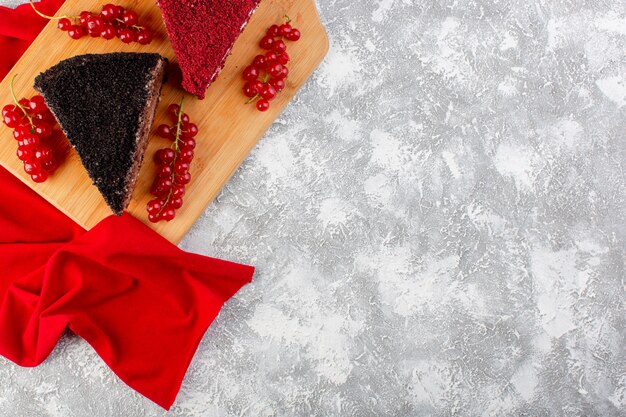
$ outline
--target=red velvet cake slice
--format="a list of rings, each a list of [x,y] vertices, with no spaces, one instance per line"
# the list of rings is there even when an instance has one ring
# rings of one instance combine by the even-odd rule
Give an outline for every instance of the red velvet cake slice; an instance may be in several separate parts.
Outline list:
[[[207,87],[215,80],[222,68],[236,40],[246,25],[250,17],[261,0],[158,0],[158,4],[161,10],[164,22],[183,75],[182,85],[185,90],[201,99],[204,98]]]

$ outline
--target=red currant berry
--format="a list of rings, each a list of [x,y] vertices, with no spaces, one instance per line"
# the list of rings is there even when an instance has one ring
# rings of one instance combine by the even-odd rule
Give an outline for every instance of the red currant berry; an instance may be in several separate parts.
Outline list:
[[[125,10],[123,14],[122,15],[122,19],[124,23],[128,26],[133,26],[137,25],[138,21],[138,14],[135,12],[131,10]]]
[[[283,51],[282,53],[278,55],[277,61],[283,65],[285,65],[289,62],[290,58],[286,51]]]
[[[116,6],[112,4],[107,4],[102,7],[100,16],[107,22],[111,22],[120,17]]]
[[[278,60],[278,56],[276,52],[272,51],[265,53],[266,61],[266,66],[268,66],[272,64]]]
[[[170,190],[164,190],[157,187],[158,183],[158,181],[155,181],[151,188],[151,194],[156,197],[163,197],[170,192],[168,191]]]
[[[108,23],[103,25],[100,35],[103,39],[107,40],[111,40],[117,36],[117,29],[112,24]]]
[[[42,145],[35,149],[34,156],[37,161],[41,163],[44,163],[52,160],[53,156],[52,151],[48,146]]]
[[[268,72],[272,77],[276,77],[279,78],[282,73],[283,69],[283,65],[279,63],[275,63],[268,67]]]
[[[158,223],[160,220],[161,219],[159,214],[158,213],[156,214],[149,214],[148,218],[151,223]]]
[[[181,197],[185,195],[186,189],[185,191],[185,186],[181,184],[176,184],[172,189],[172,195],[175,197]]]
[[[190,183],[191,179],[191,174],[188,172],[182,175],[176,175],[175,178],[177,184],[179,184],[186,185]]]
[[[285,81],[282,79],[276,78],[272,78],[271,80],[270,78],[269,84],[273,86],[277,91],[282,91],[285,87]]]
[[[135,32],[132,30],[128,28],[123,28],[119,30],[117,35],[120,40],[124,43],[128,43],[126,44],[132,43],[135,39]]]
[[[167,112],[170,117],[175,121],[178,121],[178,117],[180,110],[180,106],[177,104],[172,104],[168,106]]]
[[[59,20],[57,24],[57,28],[62,31],[68,31],[72,24],[70,20],[66,18],[63,18]]]
[[[14,113],[8,113],[7,115],[3,116],[3,120],[4,124],[10,128],[14,128],[16,127],[20,124],[21,120],[21,119],[16,112],[12,112]]]
[[[254,87],[255,84],[251,82],[247,82],[244,86],[243,91],[245,96],[251,98],[256,96],[259,92],[259,90],[255,88]]]
[[[157,176],[161,178],[169,178],[173,174],[173,170],[171,165],[163,165],[158,168],[158,171]]]
[[[44,122],[37,122],[37,123],[34,128],[34,134],[38,136],[40,139],[44,140],[49,138],[52,134],[52,128],[48,123]]]
[[[257,79],[259,76],[259,69],[252,65],[249,66],[244,69],[243,74],[243,79],[248,81],[252,81]]]
[[[268,36],[275,37],[280,36],[280,29],[278,25],[273,25],[268,29],[267,34]]]
[[[288,77],[289,71],[287,67],[285,66],[283,66],[281,72],[277,78],[282,79],[284,79]]]
[[[79,18],[79,22],[81,26],[86,27],[87,25],[88,20],[92,15],[90,12],[84,11],[80,13]]]
[[[171,178],[167,177],[160,177],[157,182],[157,189],[163,190],[168,192],[172,189],[173,185]]]
[[[171,127],[165,124],[163,124],[157,127],[157,133],[160,137],[165,138],[171,138],[173,133]]]
[[[102,31],[105,21],[99,16],[90,16],[87,20],[86,26],[88,33],[91,37],[99,37]]]
[[[116,5],[116,18],[120,18],[121,19],[125,11],[125,8],[122,6]]]
[[[177,175],[183,175],[187,172],[189,172],[190,167],[190,163],[180,161],[175,164],[175,166],[174,170]]]
[[[32,175],[36,174],[42,171],[42,169],[41,165],[38,161],[34,160],[30,160],[24,163],[24,170],[27,174]]]
[[[276,89],[270,84],[266,84],[260,94],[263,99],[270,100],[274,99],[277,93]]]
[[[192,149],[187,148],[183,147],[180,152],[179,159],[182,162],[186,162],[188,163],[192,161],[194,156],[194,150]]]
[[[40,145],[40,141],[39,137],[33,134],[30,134],[23,137],[22,140],[23,145],[32,149]]]
[[[280,36],[284,36],[286,37],[292,30],[292,26],[288,23],[284,23],[286,24],[282,24],[279,28],[279,34]]]
[[[52,113],[48,110],[44,112],[39,114],[35,114],[33,117],[34,122],[46,122],[52,124],[54,124],[56,121]]]
[[[285,36],[286,39],[290,41],[298,41],[301,37],[301,32],[297,29],[294,28],[289,34]]]
[[[266,68],[265,67],[267,63],[267,58],[263,55],[257,55],[254,59],[252,65],[257,68],[260,69]]]
[[[181,124],[182,123],[189,123],[190,121],[190,117],[185,113],[183,113],[180,117]]]
[[[161,215],[162,219],[169,222],[170,221],[174,219],[176,215],[176,213],[175,209],[171,208],[167,208],[169,209],[164,210]]]
[[[275,51],[283,52],[286,51],[287,48],[285,42],[282,40],[278,40],[277,42],[276,40],[273,47]]]
[[[170,164],[174,161],[176,157],[176,153],[172,149],[166,148],[167,149],[162,149],[156,153],[157,157],[158,161],[159,161],[165,164]]]
[[[289,23],[282,23],[284,24],[280,25],[279,32],[280,30],[280,36],[287,36],[291,31],[293,29]]]
[[[147,29],[143,28],[145,29],[142,29],[137,33],[136,40],[139,44],[144,45],[150,44],[152,42],[153,38],[152,32],[151,32]]]
[[[17,140],[22,139],[26,136],[31,134],[31,128],[30,124],[24,124],[17,126],[13,133],[15,139]]]
[[[41,183],[45,182],[48,178],[48,174],[45,170],[41,170],[41,171],[31,175],[31,179],[36,183]]]
[[[257,101],[256,106],[259,111],[264,112],[268,110],[270,106],[270,104],[268,100],[264,99],[261,99]]]
[[[182,123],[181,128],[182,132],[187,136],[191,137],[195,137],[198,133],[199,131],[197,125],[192,123]]]
[[[267,50],[273,49],[275,42],[275,41],[274,37],[270,36],[264,36],[260,42],[260,47]]]
[[[196,146],[196,141],[195,139],[190,137],[191,138],[184,138],[183,143],[183,147],[186,148],[194,150]]]
[[[32,160],[34,156],[32,149],[22,146],[18,146],[16,154],[18,158],[22,161],[26,162]]]
[[[43,113],[47,111],[49,109],[48,108],[42,96],[40,95],[36,95],[30,99],[29,104],[29,108],[32,113],[37,114]]]
[[[56,170],[57,166],[55,161],[53,160],[55,159],[51,159],[51,160],[44,162],[41,163],[43,170],[47,171],[49,174]]]
[[[68,34],[72,39],[77,40],[82,38],[86,34],[84,28],[81,26],[77,25],[73,25],[68,29]]]
[[[153,199],[148,203],[147,210],[149,214],[157,214],[162,210],[163,206],[163,202],[159,199]]]
[[[5,105],[2,109],[2,117],[4,117],[7,115],[14,113],[16,113],[17,109],[18,108],[14,105],[10,104],[11,105]]]
[[[30,100],[26,98],[23,98],[18,101],[19,105],[28,110],[30,109]]]
[[[174,197],[176,198],[172,198],[169,203],[168,206],[174,209],[180,209],[183,205],[183,199],[180,197]]]

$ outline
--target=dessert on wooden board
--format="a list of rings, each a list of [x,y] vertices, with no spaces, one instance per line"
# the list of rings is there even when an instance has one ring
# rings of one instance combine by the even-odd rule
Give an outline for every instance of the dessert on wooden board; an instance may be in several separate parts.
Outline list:
[[[258,2],[254,15],[238,37],[230,52],[226,51],[219,59],[229,55],[224,67],[205,93],[206,101],[185,95],[184,108],[194,122],[186,129],[186,116],[181,112],[180,121],[168,116],[168,105],[174,106],[183,99],[182,74],[178,69],[171,73],[169,85],[163,88],[148,146],[130,203],[124,210],[176,244],[221,189],[276,117],[319,64],[328,50],[328,41],[313,0],[267,0]],[[86,54],[120,52],[155,52],[178,63],[157,2],[122,2],[114,4],[97,4],[83,0],[74,0],[63,4],[56,14],[45,17],[53,21],[42,32],[0,85],[0,103],[5,105],[0,135],[11,139],[0,144],[0,163],[51,203],[88,230],[113,213],[90,177],[76,152],[67,153],[70,144],[41,95],[36,95],[31,86],[39,73],[68,58]],[[303,32],[303,42],[287,52],[285,46],[300,37],[299,30],[284,32],[281,27],[289,28],[289,16]],[[126,37],[121,29],[130,29],[137,38],[125,46]],[[79,25],[84,36],[76,41],[69,32],[71,28],[78,30]],[[158,224],[170,220],[175,211],[177,221],[172,225]],[[268,111],[263,116],[251,110],[256,104],[258,109]],[[183,185],[186,189],[184,206],[180,208]],[[170,163],[172,150],[177,157]],[[197,130],[198,146],[194,149]],[[200,4],[192,0],[186,4]]]
[[[161,10],[166,29],[179,64],[183,77],[182,87],[188,92],[203,100],[208,86],[216,79],[235,43],[261,0],[158,0],[158,5]]]
[[[111,53],[80,55],[64,60],[38,76],[35,81],[35,89],[41,93],[95,185],[115,214],[120,215],[130,202],[149,137],[161,89],[166,76],[167,60],[158,54],[144,53]]]

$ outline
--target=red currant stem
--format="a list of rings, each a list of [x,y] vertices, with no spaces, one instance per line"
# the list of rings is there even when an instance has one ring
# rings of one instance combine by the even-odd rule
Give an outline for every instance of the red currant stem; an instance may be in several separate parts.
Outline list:
[[[184,99],[184,95],[183,95],[180,102],[179,109],[175,139],[173,144],[175,153],[175,157],[171,164],[172,168],[176,167],[175,166],[180,152],[180,139],[182,120]],[[173,195],[173,190],[176,185],[176,181],[174,169],[171,171],[173,171],[170,178],[172,182],[172,187],[169,192],[167,197],[161,209],[157,215],[160,216],[165,209],[169,203]]]
[[[42,13],[36,8],[33,2],[33,0],[29,0],[29,2],[35,13],[39,15],[39,16],[49,20],[59,20],[64,18],[71,19],[78,19],[78,17],[76,16],[49,16]]]
[[[17,75],[16,73],[12,78],[10,84],[10,89],[13,101],[14,101],[15,105],[19,108],[28,119],[31,126],[31,133],[33,132],[34,126],[33,120],[26,110],[19,102],[15,94],[14,87],[13,88],[15,77],[16,79]]]
[[[180,151],[180,146],[179,146],[181,130],[182,120],[183,109],[184,99],[184,94],[181,99],[179,110],[177,125],[175,138],[174,145],[175,149],[174,150],[177,155]]]
[[[257,94],[255,96],[251,98],[247,101],[245,103],[246,105],[251,103],[257,100],[260,96],[261,95]]]
[[[138,30],[142,30],[146,28],[145,27],[136,25],[132,25],[134,26],[127,26],[127,27]],[[125,23],[122,19],[118,18],[116,18],[116,21],[121,23],[125,24]]]
[[[290,23],[292,20],[288,15],[284,15],[285,20],[286,18],[286,23]]]

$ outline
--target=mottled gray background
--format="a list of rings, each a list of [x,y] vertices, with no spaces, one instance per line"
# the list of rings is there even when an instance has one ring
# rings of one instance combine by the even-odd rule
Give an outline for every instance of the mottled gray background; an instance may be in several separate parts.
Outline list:
[[[257,265],[256,280],[229,303],[202,342],[170,416],[563,416],[617,416],[626,414],[625,296],[626,190],[626,1],[468,0],[318,0],[333,46],[325,62],[277,122],[181,245],[186,250]],[[81,339],[69,335],[42,366],[28,370],[0,359],[0,415],[9,417],[160,416],[167,414],[120,382]]]

